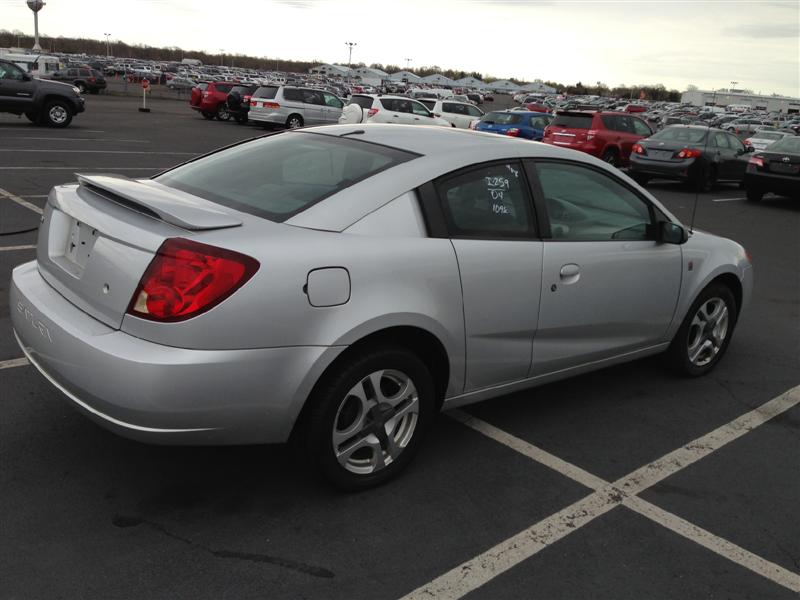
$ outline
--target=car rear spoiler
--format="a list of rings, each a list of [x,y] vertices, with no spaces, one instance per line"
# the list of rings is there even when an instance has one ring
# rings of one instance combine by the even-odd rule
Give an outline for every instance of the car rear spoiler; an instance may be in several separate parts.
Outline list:
[[[75,173],[81,187],[105,199],[130,209],[188,230],[204,230],[242,226],[242,221],[234,216],[216,209],[212,203],[198,197],[150,180],[139,181],[120,175],[88,175]]]

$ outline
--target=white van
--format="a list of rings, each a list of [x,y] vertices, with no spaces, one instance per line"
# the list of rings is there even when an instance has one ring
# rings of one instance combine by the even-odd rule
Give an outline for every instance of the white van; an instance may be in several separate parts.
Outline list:
[[[738,113],[747,112],[751,110],[752,106],[745,104],[731,104],[726,107],[729,112]]]
[[[35,77],[48,77],[63,67],[58,57],[38,54],[16,54],[8,53],[1,57],[12,62]]]

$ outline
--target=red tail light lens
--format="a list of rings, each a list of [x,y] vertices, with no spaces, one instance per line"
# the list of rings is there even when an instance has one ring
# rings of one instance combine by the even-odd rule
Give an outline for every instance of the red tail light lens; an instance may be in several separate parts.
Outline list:
[[[170,238],[163,243],[145,272],[133,296],[128,312],[133,315],[154,321],[171,322],[186,320],[209,310],[227,298],[247,282],[257,271],[260,265],[255,259],[236,252],[180,238]]]
[[[642,155],[646,155],[647,153],[644,147],[637,143],[632,146],[632,151],[637,154]]]
[[[763,168],[764,166],[764,162],[762,157],[760,156],[753,156],[749,159],[748,164],[754,165],[758,167]]]
[[[251,100],[250,102],[250,106],[255,107],[257,106],[257,102]]]
[[[369,108],[367,114],[368,118],[372,117],[378,113],[379,111],[379,109],[375,108]]]
[[[281,107],[279,103],[271,102],[263,102],[262,104],[263,108],[277,109]]]
[[[518,137],[520,132],[521,131],[517,128],[510,128],[505,132],[507,136]]]
[[[96,78],[94,77],[89,77],[87,82],[94,83],[96,82]]]
[[[697,149],[691,148],[684,148],[675,154],[675,157],[681,159],[693,158],[697,158],[701,156],[701,151]]]
[[[752,144],[753,143],[749,140],[751,139],[747,139],[742,143],[746,146],[751,146]]]

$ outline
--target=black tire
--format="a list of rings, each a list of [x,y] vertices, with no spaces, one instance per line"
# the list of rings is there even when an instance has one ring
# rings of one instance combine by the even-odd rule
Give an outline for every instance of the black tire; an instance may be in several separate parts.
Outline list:
[[[214,114],[206,111],[201,111],[202,116],[206,119],[208,120],[212,120],[214,118]]]
[[[71,106],[64,101],[60,100],[52,100],[45,105],[41,118],[42,122],[50,127],[61,128],[67,127],[70,124],[73,117]]]
[[[296,442],[316,471],[332,484],[345,491],[359,491],[383,484],[394,477],[411,462],[420,445],[426,430],[433,420],[435,409],[435,394],[433,380],[427,367],[414,353],[402,347],[381,346],[368,348],[347,358],[318,382],[308,401],[308,406],[298,430]],[[399,420],[392,431],[380,441],[381,460],[388,460],[389,437],[397,443],[396,436],[401,436],[402,449],[383,467],[363,463],[372,461],[378,456],[374,447],[363,447],[352,454],[350,459],[363,464],[347,467],[338,461],[332,437],[344,418],[344,428],[358,423],[362,416],[365,424],[346,443],[372,436],[374,440],[380,439],[373,433],[368,433],[371,426],[380,433],[384,428],[377,419],[392,419],[388,403],[374,404],[369,412],[364,412],[364,405],[354,396],[347,394],[360,383],[365,398],[377,398],[369,379],[369,375],[384,370],[403,375],[411,381],[417,392],[417,417],[407,416]],[[398,400],[398,406],[411,406],[410,397]],[[376,469],[367,473],[353,473],[352,468]],[[383,383],[391,384],[393,380],[384,378],[378,386],[383,390]],[[402,419],[415,420],[411,427]]]
[[[650,180],[649,176],[637,173],[631,173],[631,178],[642,187],[646,187]]]
[[[695,377],[705,375],[714,368],[726,351],[732,337],[738,317],[738,308],[733,294],[729,287],[721,283],[712,283],[701,292],[690,308],[665,354],[671,368],[676,372],[684,376]],[[724,338],[718,348],[708,362],[700,365],[701,360],[691,361],[689,348],[690,343],[711,333],[700,329],[694,322],[702,306],[706,312],[709,305],[713,306],[717,300],[724,302],[727,313],[727,321]],[[711,329],[716,329],[711,321],[705,321]],[[707,341],[715,342],[709,338]]]
[[[217,108],[216,115],[215,113],[216,118],[220,121],[229,121],[231,118],[231,114],[227,107],[224,103],[220,103]]]
[[[748,188],[746,191],[746,197],[748,201],[753,202],[761,202],[765,193],[763,190],[752,188]]]
[[[286,127],[290,129],[299,128],[297,127],[302,127],[304,122],[302,116],[295,114],[288,116],[286,123]]]
[[[716,168],[712,165],[704,165],[696,172],[693,184],[695,191],[705,193],[712,191],[716,182]]]
[[[619,164],[619,155],[615,148],[607,148],[603,153],[601,159],[612,166],[617,167]]]

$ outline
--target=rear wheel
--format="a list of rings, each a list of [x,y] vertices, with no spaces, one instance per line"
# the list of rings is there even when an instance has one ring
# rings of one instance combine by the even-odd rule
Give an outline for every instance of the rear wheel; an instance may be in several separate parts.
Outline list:
[[[303,120],[301,116],[296,114],[289,117],[286,122],[286,127],[290,129],[298,128],[303,126]]]
[[[714,166],[708,165],[704,165],[698,172],[695,178],[694,185],[697,192],[710,192],[713,188],[716,182],[716,170]]]
[[[601,159],[605,162],[615,167],[619,165],[619,156],[617,151],[613,148],[607,148],[603,153]]]
[[[751,188],[746,190],[746,197],[748,201],[753,202],[760,202],[763,198],[765,192],[762,190]]]
[[[738,311],[733,294],[728,287],[720,283],[715,283],[707,287],[698,297],[692,305],[666,353],[672,368],[682,374],[693,377],[703,375],[711,371],[726,351],[736,323]]]
[[[217,109],[216,118],[221,121],[227,121],[231,119],[231,115],[228,109],[224,104],[220,104]]]
[[[425,364],[413,353],[403,347],[378,347],[354,355],[319,383],[309,399],[309,407],[299,441],[310,461],[329,482],[346,491],[356,491],[382,484],[395,476],[411,461],[421,442],[424,432],[433,419],[435,402],[433,380]]]
[[[43,119],[44,123],[52,127],[63,128],[69,125],[73,116],[69,106],[64,101],[58,100],[53,100],[46,104],[43,113]]]

